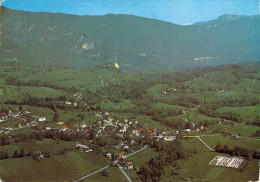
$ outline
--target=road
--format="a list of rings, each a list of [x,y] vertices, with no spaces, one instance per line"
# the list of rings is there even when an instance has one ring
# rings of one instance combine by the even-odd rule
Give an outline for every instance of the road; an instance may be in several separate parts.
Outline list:
[[[118,163],[117,165],[122,173],[126,178],[129,182],[131,182],[131,179],[129,177]]]
[[[260,139],[247,137],[242,136],[238,136],[238,138],[247,139],[256,140],[260,140]]]
[[[215,151],[207,145],[200,137],[203,136],[221,136],[219,135],[199,135],[197,136],[183,136],[181,137],[188,138],[197,138],[211,151]],[[175,137],[176,139],[176,136],[163,136],[160,138],[168,138]],[[156,137],[160,137],[158,136],[153,136]]]
[[[119,127],[113,124],[113,123],[109,121],[104,119],[101,115],[95,112],[95,114],[99,117],[105,122],[111,125],[112,126],[117,127]]]
[[[147,147],[147,145],[146,145],[141,149],[136,151],[124,157],[125,158],[131,157],[132,155],[136,155],[135,154],[140,152],[146,149]]]
[[[73,181],[76,182],[77,182],[84,179],[97,173],[102,171],[110,166],[111,165],[108,165],[91,173],[82,177],[77,180]],[[125,158],[129,157],[133,155],[142,151],[147,148],[147,145],[146,145],[141,149],[136,151],[131,154],[128,155],[123,158]],[[116,161],[118,160],[115,161],[110,164],[117,163]]]
[[[101,81],[101,85],[104,86],[105,86],[104,83],[103,79],[102,79],[101,75],[100,75],[96,73],[99,77]]]
[[[213,152],[214,150],[207,145],[199,136],[197,138],[210,150]]]
[[[111,165],[108,165],[102,168],[87,175],[80,178],[79,179],[74,181],[75,182],[77,182],[84,179],[97,173],[102,171],[110,166]]]
[[[94,111],[97,116],[104,120],[104,119],[101,115]]]

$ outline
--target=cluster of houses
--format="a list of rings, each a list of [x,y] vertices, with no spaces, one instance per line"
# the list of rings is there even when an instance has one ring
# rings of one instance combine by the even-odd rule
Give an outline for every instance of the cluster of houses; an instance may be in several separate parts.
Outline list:
[[[93,150],[88,147],[89,146],[84,145],[79,142],[77,142],[72,146],[76,146],[75,147],[83,150],[80,151],[88,153],[86,152],[92,152]]]
[[[167,89],[162,89],[161,92],[162,94],[173,93],[177,92],[177,89],[175,88],[171,88]]]
[[[115,147],[120,150],[126,150],[130,148],[129,143],[134,143],[136,139],[140,138],[149,137],[161,138],[168,141],[167,137],[163,137],[164,135],[166,136],[170,134],[173,135],[177,135],[179,131],[166,132],[162,130],[157,130],[156,128],[150,129],[152,128],[142,128],[140,125],[139,121],[135,120],[136,121],[131,121],[127,119],[119,120],[120,119],[115,119],[113,115],[106,112],[107,113],[100,113],[102,112],[96,114],[101,118],[101,119],[89,126],[83,122],[78,126],[77,127],[73,126],[69,126],[61,122],[57,124],[61,124],[61,126],[59,130],[61,132],[75,132],[82,131],[87,133],[88,134],[93,133],[96,137],[117,136],[123,139],[124,138],[128,137],[130,141],[131,142],[119,142],[119,144]],[[190,129],[186,129],[185,132],[190,132]]]
[[[81,100],[82,102],[83,96],[82,98],[82,93],[81,92],[77,92],[79,93],[75,93],[74,96],[73,94],[75,101],[65,101],[63,102],[67,105],[76,107]]]
[[[0,122],[4,122],[6,119],[11,118],[16,118],[21,120],[22,122],[17,124],[16,127],[18,128],[6,127],[2,127],[2,131],[0,132],[4,132],[7,133],[12,130],[22,128],[26,126],[28,127],[32,126],[35,126],[39,123],[37,122],[42,122],[46,121],[46,117],[41,117],[34,115],[30,114],[32,113],[28,111],[22,111],[18,109],[14,108],[16,109],[11,109],[4,111],[3,109],[0,114]]]
[[[124,152],[120,152],[116,157],[117,157],[117,160],[114,160],[112,164],[110,165],[115,166],[118,164],[123,168],[127,170],[132,170],[134,167],[134,165],[132,161],[129,161],[125,160],[125,154]],[[107,153],[107,157],[110,159],[112,159],[112,155],[111,153]]]
[[[4,120],[10,117],[17,117],[21,115],[21,111],[18,109],[9,109],[11,110],[3,111],[0,113],[0,119],[3,120]]]

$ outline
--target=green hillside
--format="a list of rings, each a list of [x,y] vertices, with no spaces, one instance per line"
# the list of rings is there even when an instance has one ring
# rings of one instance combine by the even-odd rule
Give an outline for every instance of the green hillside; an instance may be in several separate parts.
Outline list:
[[[157,20],[138,17],[130,15],[115,15],[111,14],[103,16],[83,16],[37,12],[26,12],[9,9],[2,7],[1,10],[0,22],[2,26],[0,60],[18,62],[33,65],[54,65],[62,67],[71,66],[76,67],[98,65],[107,62],[118,62],[122,69],[127,69],[145,67],[153,68],[172,66],[176,69],[179,68],[185,68],[193,66],[210,65],[248,61],[258,61],[260,55],[259,51],[260,47],[259,41],[260,29],[258,25],[260,24],[260,16],[238,18],[223,24],[223,17],[215,20],[213,24],[182,26]]]

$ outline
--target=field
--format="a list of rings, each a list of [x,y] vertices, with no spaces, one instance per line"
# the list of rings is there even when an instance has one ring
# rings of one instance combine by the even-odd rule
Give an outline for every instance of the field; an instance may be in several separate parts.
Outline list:
[[[10,118],[0,123],[0,127],[11,127],[9,126],[14,127],[17,125],[22,123],[22,120],[15,118]]]
[[[214,136],[210,137],[202,136],[201,139],[205,141],[210,147],[214,149],[217,144],[220,143],[223,145],[225,144],[229,146],[229,148],[232,148],[236,146],[247,148],[247,149],[252,150],[254,149],[255,150],[260,148],[260,144],[259,140],[250,139],[244,138],[237,138],[239,139],[229,137],[219,136]]]
[[[48,159],[44,159],[38,162],[29,157],[5,160],[0,161],[0,175],[3,180],[12,181],[19,181],[24,182],[37,180],[38,181],[71,181],[83,176],[86,174],[107,164],[107,160],[102,156],[90,153],[87,154],[76,151],[66,152],[65,155],[54,156],[53,158]]]
[[[0,161],[0,177],[7,181],[55,181],[72,181],[108,164],[110,162],[104,157],[108,151],[118,155],[123,149],[119,148],[122,141],[130,147],[124,152],[131,153],[137,148],[135,142],[152,144],[150,129],[160,133],[180,131],[181,135],[200,136],[213,150],[218,143],[226,145],[231,149],[236,146],[243,147],[249,150],[256,150],[260,148],[259,139],[259,129],[258,120],[259,106],[257,85],[251,84],[258,74],[243,72],[241,78],[237,78],[233,72],[238,71],[232,67],[212,68],[179,74],[171,73],[157,76],[132,72],[131,74],[114,68],[113,65],[104,64],[93,68],[73,68],[69,69],[52,67],[42,71],[42,67],[27,67],[19,71],[2,73],[0,93],[1,114],[5,114],[6,110],[22,108],[23,111],[30,111],[32,115],[46,117],[47,121],[38,123],[39,127],[25,128],[10,131],[9,135],[16,134],[27,134],[47,130],[51,128],[58,129],[64,124],[76,131],[83,122],[89,126],[93,127],[94,134],[101,133],[97,135],[89,135],[85,133],[87,129],[73,135],[68,132],[63,132],[71,136],[67,138],[35,140],[23,142],[13,142],[9,145],[0,146],[0,151],[7,152],[11,157],[15,150],[24,149],[26,153],[37,150],[44,152],[52,151],[58,154],[49,159],[45,158],[37,162],[30,157],[19,158],[15,159],[11,158]],[[197,138],[182,138],[183,148],[182,152],[195,155],[184,159],[179,159],[170,164],[165,163],[161,177],[161,181],[190,181],[198,179],[204,179],[212,181],[241,181],[256,180],[258,167],[258,162],[254,159],[250,161],[246,170],[242,172],[237,169],[216,167],[208,164],[217,156],[223,156],[223,161],[228,161],[229,155],[212,152]],[[97,122],[101,118],[96,116],[95,112],[108,113],[123,122],[126,118],[130,121],[138,121],[137,125],[130,126],[130,131],[136,127],[142,132],[150,130],[143,138],[135,140],[131,132],[125,132],[125,136],[117,135],[121,128],[115,129],[108,127]],[[159,153],[149,147],[144,151],[126,159],[133,162],[135,169],[125,171],[134,182],[140,177],[136,171]],[[84,181],[125,181],[125,178],[116,167],[110,167],[106,169],[108,177],[98,173]],[[72,144],[78,141],[93,148],[96,153],[82,153],[74,149]],[[11,117],[0,123],[0,127],[16,127],[22,120]],[[65,147],[70,150],[65,155],[59,154]],[[77,106],[66,104],[66,101],[77,102]],[[172,149],[164,147],[157,151],[164,152]],[[157,173],[150,167],[148,173]],[[238,134],[239,138],[231,137],[231,134]],[[208,69],[217,69],[217,71],[204,71]],[[181,132],[190,128],[191,132]],[[21,167],[24,162],[26,167]]]
[[[159,102],[155,104],[154,107],[155,108],[157,108],[162,109],[160,108],[167,109],[178,110],[182,111],[187,109],[187,107],[180,106],[176,105],[170,105],[165,103],[161,103]]]
[[[231,157],[228,155],[214,152],[210,152],[196,137],[191,139],[187,139],[183,140],[183,144],[185,149],[196,150],[197,154],[192,158],[186,161],[181,162],[180,166],[179,175],[185,177],[189,178],[202,179],[206,179],[212,181],[227,181],[236,182],[236,181],[240,182],[252,180],[252,181],[256,181],[258,177],[258,160],[254,160],[250,161],[247,169],[243,172],[239,172],[239,169],[218,167],[208,164],[213,161],[216,156]],[[224,137],[220,136],[214,136],[208,137],[204,136],[206,137],[201,137],[208,145],[214,149],[215,145],[219,142],[223,144],[227,144],[229,147],[234,146],[245,147],[249,149],[255,149],[259,148],[259,141],[252,141],[248,139],[236,139],[234,143],[234,139]]]
[[[12,86],[5,86],[3,89],[5,94],[4,95],[0,95],[0,101],[3,103],[7,101],[12,101],[21,102],[25,97],[25,95],[21,92],[19,91],[18,87]]]
[[[21,91],[24,92],[32,97],[37,98],[44,98],[48,97],[53,98],[65,95],[65,92],[61,91],[61,90],[45,87],[29,87],[23,86],[22,88],[21,86]]]
[[[0,88],[0,96],[3,96],[4,94],[4,90]]]
[[[110,167],[105,170],[107,172],[108,176],[102,176],[102,174],[100,173],[94,174],[96,175],[91,176],[84,180],[81,181],[88,182],[107,182],[111,181],[126,182],[128,181],[125,177],[117,167]]]
[[[135,105],[130,102],[126,101],[125,102],[115,103],[103,103],[98,105],[104,110],[108,111],[121,110],[125,110],[132,109],[134,106]]]
[[[258,160],[255,160],[251,161],[248,167],[245,171],[241,172],[240,173],[238,169],[231,168],[227,168],[217,167],[209,165],[209,162],[216,156],[220,154],[213,152],[201,152],[197,154],[196,155],[196,156],[190,160],[183,163],[180,170],[180,174],[184,176],[202,179],[207,179],[211,181],[222,181],[239,182],[250,181],[248,180],[256,181],[258,178]]]
[[[242,136],[248,137],[252,137],[252,136],[258,129],[259,131],[259,127],[257,126],[256,126],[241,124],[237,124],[239,125],[232,126],[227,130],[231,132],[229,133],[236,133]],[[259,136],[258,138],[260,138]]]
[[[253,106],[237,107],[222,107],[216,110],[217,113],[227,113],[231,112],[232,113],[236,113],[240,115],[242,119],[242,122],[251,122],[256,121],[256,118],[259,117],[260,109],[260,105],[255,105],[257,106]]]

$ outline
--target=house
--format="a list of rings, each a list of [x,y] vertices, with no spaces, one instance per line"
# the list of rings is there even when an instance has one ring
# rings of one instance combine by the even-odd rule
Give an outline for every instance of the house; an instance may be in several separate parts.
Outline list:
[[[124,154],[126,153],[122,152],[118,154],[119,159],[120,158],[124,158]]]
[[[186,129],[183,131],[188,132],[192,131],[190,130],[192,129]]]
[[[19,124],[15,125],[20,128],[21,126],[20,122]]]
[[[40,122],[46,121],[46,117],[40,117],[36,116],[34,117],[35,121]]]
[[[172,141],[177,137],[173,136],[170,136],[168,137],[164,137],[164,140],[168,141]]]
[[[117,159],[119,160],[116,160],[115,164],[124,165],[125,165],[125,159],[121,157],[119,158]]]
[[[68,126],[64,125],[63,125],[61,129],[61,131],[67,131],[68,130]]]
[[[132,170],[133,168],[133,162],[127,162],[125,168],[129,170]]]
[[[107,155],[107,158],[112,159],[112,154],[111,153],[107,153],[106,157]]]
[[[43,158],[44,158],[44,157],[40,151],[35,151],[34,154],[39,158],[37,159]]]
[[[82,122],[80,126],[80,127],[84,128],[88,126],[84,123],[86,122]]]
[[[128,145],[123,145],[123,149],[125,150],[130,148],[129,147]]]
[[[238,138],[238,134],[231,134],[231,137],[236,138]]]
[[[114,117],[113,115],[107,115],[107,117],[106,117],[110,122],[113,121]]]
[[[69,101],[65,101],[66,106],[67,105],[71,105],[72,103]]]
[[[6,113],[1,113],[0,116],[1,120],[2,118],[3,120],[8,118],[8,114]]]
[[[12,117],[16,117],[20,115],[20,111],[16,109],[12,110],[10,114]]]

